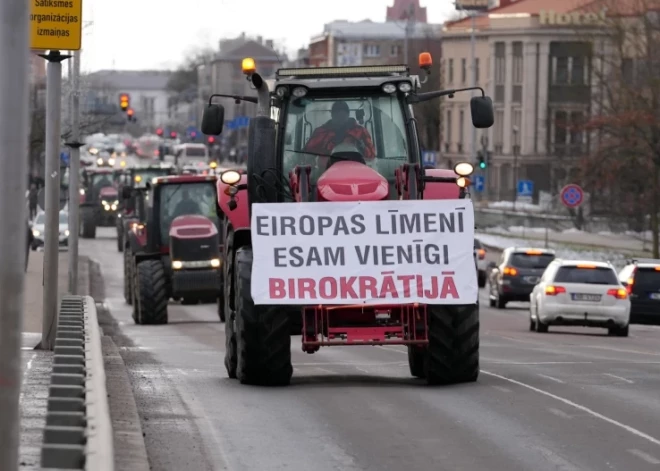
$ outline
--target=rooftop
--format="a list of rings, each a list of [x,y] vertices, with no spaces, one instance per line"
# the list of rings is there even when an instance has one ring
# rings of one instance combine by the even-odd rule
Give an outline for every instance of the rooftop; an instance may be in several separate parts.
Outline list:
[[[405,39],[405,21],[387,22],[374,22],[370,20],[364,20],[360,22],[351,22],[343,20],[339,20],[324,25],[324,31],[317,37],[312,39],[312,43],[329,36],[341,39]],[[412,38],[425,38],[438,36],[442,29],[442,25],[421,23],[413,23]]]
[[[255,40],[249,39],[241,40],[240,38],[231,44],[228,50],[219,52],[215,57],[215,61],[239,61],[247,57],[251,57],[256,61],[260,61],[281,62],[287,58],[279,55],[274,49]]]

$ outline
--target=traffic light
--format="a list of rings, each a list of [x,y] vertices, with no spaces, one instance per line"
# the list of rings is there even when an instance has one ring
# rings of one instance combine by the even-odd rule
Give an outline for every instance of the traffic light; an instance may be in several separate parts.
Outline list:
[[[209,136],[207,140],[208,144],[213,144],[215,142],[215,138],[213,136]]]
[[[156,131],[156,134],[161,137],[162,137],[164,132],[162,128],[158,128]]]
[[[487,162],[486,157],[485,157],[483,152],[479,150],[477,155],[478,157],[478,162],[479,168],[483,170],[487,168]]]
[[[130,108],[126,110],[127,116],[127,120],[130,122],[135,122],[136,120],[136,119],[134,115],[135,114],[133,109],[131,108]]]
[[[129,109],[130,105],[130,98],[129,94],[125,93],[121,93],[123,94],[120,94],[120,107],[122,111],[126,111]]]
[[[194,131],[193,130],[190,134],[191,139],[196,139],[197,135],[198,134]]]
[[[172,131],[170,132],[170,136],[172,139],[176,139],[177,137],[177,133],[176,131]]]

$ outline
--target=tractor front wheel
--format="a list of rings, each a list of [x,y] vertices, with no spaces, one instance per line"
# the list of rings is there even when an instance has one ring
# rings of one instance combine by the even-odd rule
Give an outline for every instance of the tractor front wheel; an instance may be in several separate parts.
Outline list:
[[[237,377],[242,384],[279,386],[288,385],[292,376],[290,322],[288,312],[281,306],[260,305],[256,309],[251,294],[251,275],[253,255],[251,247],[241,247],[235,254],[234,278],[235,284],[235,322],[237,353]]]
[[[218,301],[222,300],[222,304],[220,316],[222,321],[225,321],[225,356],[224,363],[229,378],[235,379],[237,376],[237,352],[235,322],[235,316],[233,308],[234,293],[233,286],[234,258],[233,237],[230,232],[227,238],[225,258],[223,266],[222,282],[223,296]]]
[[[137,291],[134,295],[138,305],[137,316],[141,324],[168,324],[168,310],[167,277],[161,260],[146,260],[141,262],[137,266]]]
[[[425,376],[428,384],[451,384],[477,381],[479,370],[479,304],[469,305],[427,305],[429,342],[426,354],[425,369]]]
[[[131,305],[133,301],[132,282],[132,272],[131,274],[132,259],[130,251],[127,247],[124,253],[124,276],[123,280],[124,294],[125,302],[129,305]]]
[[[81,211],[81,225],[80,234],[82,238],[89,239],[94,239],[96,236],[96,224],[95,215],[92,210],[87,210],[85,211]]]

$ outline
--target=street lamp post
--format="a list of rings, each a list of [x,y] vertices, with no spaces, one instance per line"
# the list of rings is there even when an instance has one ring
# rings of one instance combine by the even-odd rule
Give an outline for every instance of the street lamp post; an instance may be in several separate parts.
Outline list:
[[[518,139],[518,135],[519,131],[518,126],[513,126],[513,144],[512,148],[513,152],[513,185],[512,198],[513,208],[515,212],[516,206],[517,191],[518,177],[518,158],[519,150]]]

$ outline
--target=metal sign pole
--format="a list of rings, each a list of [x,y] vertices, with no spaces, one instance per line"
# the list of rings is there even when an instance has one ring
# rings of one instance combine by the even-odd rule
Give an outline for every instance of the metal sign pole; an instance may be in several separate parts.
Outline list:
[[[57,323],[59,232],[60,193],[60,158],[61,136],[62,61],[71,56],[61,54],[59,50],[52,50],[47,54],[41,56],[48,61],[47,70],[46,134],[45,179],[45,220],[44,243],[44,280],[42,334],[40,348],[46,350],[53,350]]]
[[[79,142],[81,138],[80,131],[80,51],[74,51],[73,58],[72,91],[72,98],[70,104],[72,116],[72,132],[71,141],[65,144],[71,149],[69,175],[69,234],[68,238],[69,252],[68,264],[69,286],[69,293],[73,295],[77,294],[78,268],[78,258],[79,214],[80,210],[79,201],[80,148],[83,144]]]
[[[2,272],[0,287],[0,400],[0,470],[17,470],[19,466],[20,420],[19,411],[19,401],[21,382],[21,353],[24,287],[27,233],[25,194],[27,179],[29,100],[29,3],[24,0],[3,0],[0,4],[0,48],[3,52],[3,66],[0,70],[0,148],[4,150],[0,154],[0,218],[3,222],[0,226],[0,265]]]

